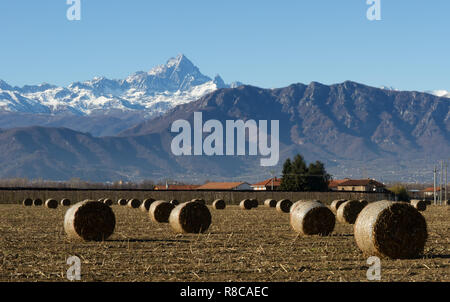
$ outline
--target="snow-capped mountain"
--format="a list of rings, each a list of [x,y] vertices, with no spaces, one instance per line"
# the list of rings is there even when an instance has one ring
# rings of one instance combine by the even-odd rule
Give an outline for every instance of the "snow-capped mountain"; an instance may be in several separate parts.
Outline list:
[[[441,97],[450,98],[450,91],[442,90],[436,90],[434,91],[429,91],[428,93],[432,94],[436,96]]]
[[[163,113],[177,105],[194,101],[207,94],[221,88],[241,86],[239,82],[227,85],[219,75],[213,79],[202,74],[198,68],[185,56],[181,54],[174,58],[169,59],[167,63],[156,67],[147,72],[137,72],[121,80],[112,80],[101,76],[89,81],[72,83],[67,87],[59,87],[48,84],[43,84],[35,86],[12,87],[5,82],[0,80],[0,112],[39,113],[87,115],[96,114],[107,114],[111,110],[134,111],[145,112],[146,117]]]

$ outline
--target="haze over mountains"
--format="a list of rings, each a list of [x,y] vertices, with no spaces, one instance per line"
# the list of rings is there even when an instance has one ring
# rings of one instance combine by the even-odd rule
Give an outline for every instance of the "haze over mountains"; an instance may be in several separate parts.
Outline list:
[[[265,89],[249,86],[217,89],[193,102],[186,102],[171,109],[167,113],[133,126],[113,137],[98,137],[68,129],[33,127],[4,130],[0,131],[0,163],[3,168],[0,172],[0,177],[21,177],[65,180],[75,177],[99,181],[158,179],[170,178],[191,182],[201,182],[205,180],[235,180],[254,181],[280,173],[283,160],[298,153],[303,154],[307,161],[320,160],[325,162],[328,171],[336,177],[373,177],[381,180],[416,181],[432,181],[432,167],[436,160],[449,157],[450,151],[450,99],[423,93],[380,89],[348,81],[343,83],[328,86],[315,82],[308,85],[296,84],[277,89]],[[259,157],[242,156],[192,157],[174,157],[170,149],[171,140],[176,135],[169,132],[173,121],[180,119],[192,121],[194,112],[203,112],[203,119],[234,120],[280,120],[280,161],[277,167],[260,168]]]

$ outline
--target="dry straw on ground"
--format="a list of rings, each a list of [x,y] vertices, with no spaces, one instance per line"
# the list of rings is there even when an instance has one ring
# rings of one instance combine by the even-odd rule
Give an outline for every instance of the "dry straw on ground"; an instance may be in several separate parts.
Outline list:
[[[169,221],[169,217],[171,213],[175,206],[169,202],[161,200],[152,203],[149,209],[149,215],[152,221],[156,222],[157,223],[168,223]]]
[[[141,211],[146,212],[148,212],[152,203],[156,201],[155,200],[151,198],[147,198],[149,199],[145,199],[140,206]]]
[[[211,214],[207,206],[200,203],[194,202],[188,202],[179,205],[173,209],[170,215],[169,220],[170,225],[175,232],[180,233],[202,233],[206,232],[211,224]]]
[[[345,224],[354,224],[358,216],[365,206],[358,200],[351,200],[343,203],[339,206],[336,216],[338,221]]]
[[[308,201],[306,202],[298,203],[294,210],[290,213],[290,223],[294,230],[299,233],[305,235],[320,235],[325,236],[330,234],[333,232],[335,225],[335,216],[331,210],[320,202],[312,201]]]
[[[348,200],[342,199],[338,199],[340,200],[335,200],[332,202],[330,207],[332,211],[336,214],[338,209],[340,206],[342,204]]]
[[[23,200],[22,204],[25,206],[32,206],[33,204],[33,200],[29,198],[27,198]]]
[[[36,206],[41,206],[43,205],[43,201],[40,199],[38,198],[33,200],[33,205]]]
[[[117,203],[119,204],[117,205],[123,206],[127,206],[128,202],[126,199],[119,199]]]
[[[273,199],[267,199],[264,201],[264,205],[267,207],[274,208],[276,207],[277,201]]]
[[[241,209],[246,210],[251,210],[253,207],[253,205],[250,199],[245,199],[241,201],[239,206],[240,206]]]
[[[278,201],[276,206],[276,210],[281,213],[289,213],[290,211],[290,209],[293,203],[289,200],[288,199],[284,199],[279,201]]]
[[[45,205],[47,208],[52,209],[56,209],[58,206],[58,201],[54,199],[53,199],[49,198],[51,199],[46,200]]]
[[[136,209],[140,207],[141,203],[141,201],[137,199],[130,199],[127,204],[129,208],[131,208]]]
[[[115,228],[116,222],[114,213],[111,208],[102,202],[87,200],[76,204],[70,208],[68,210],[65,215],[64,224],[64,228],[69,238],[74,239],[82,239],[88,241],[103,241],[110,237],[113,233]]]
[[[108,206],[112,206],[113,205],[113,201],[111,199],[107,198],[105,198],[104,200],[103,198],[103,203],[107,205]]]
[[[222,210],[226,208],[226,204],[224,200],[220,199],[218,199],[214,201],[212,205],[214,209],[218,210]]]
[[[407,203],[384,201],[380,201],[371,204],[364,208],[358,217],[354,226],[354,234],[357,245],[366,255],[372,255],[397,259],[406,259],[415,258],[419,256],[423,253],[426,241],[428,237],[426,220],[414,207]]]
[[[411,205],[415,208],[420,211],[425,211],[427,207],[427,205],[425,201],[421,200],[411,200]]]
[[[67,198],[63,198],[61,201],[61,206],[70,206],[71,204],[71,200]]]

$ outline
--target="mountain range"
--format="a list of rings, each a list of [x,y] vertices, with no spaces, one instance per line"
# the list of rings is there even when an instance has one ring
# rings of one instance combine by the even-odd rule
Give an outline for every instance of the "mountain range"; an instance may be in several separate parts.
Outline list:
[[[165,113],[158,115],[120,131],[114,136],[100,137],[66,128],[37,126],[0,130],[0,163],[3,168],[0,172],[0,177],[21,177],[65,180],[75,177],[96,181],[159,179],[176,179],[188,182],[201,182],[207,180],[242,180],[251,182],[279,174],[285,159],[300,152],[308,162],[319,160],[324,162],[328,171],[336,178],[347,177],[372,177],[382,181],[432,181],[432,168],[438,159],[447,158],[450,153],[450,99],[426,93],[376,88],[348,81],[340,84],[324,85],[314,81],[308,85],[294,84],[284,88],[266,89],[245,85],[215,89],[195,101],[187,102],[174,106]],[[276,167],[260,168],[259,157],[245,156],[173,156],[170,147],[174,134],[169,131],[174,120],[184,119],[192,122],[194,112],[202,112],[204,120],[215,119],[224,122],[228,120],[280,120],[280,161]],[[152,72],[160,73],[163,67]],[[144,81],[149,88],[154,85]]]
[[[181,54],[176,57],[169,59],[166,64],[155,67],[148,72],[137,72],[122,80],[113,80],[102,77],[97,77],[92,80],[83,82],[75,82],[66,87],[58,87],[50,84],[28,85],[21,87],[13,87],[0,79],[0,128],[10,128],[39,125],[54,127],[66,127],[98,136],[113,135],[154,116],[162,114],[177,105],[194,101],[206,94],[221,88],[237,87],[243,83],[237,82],[226,84],[218,74],[214,79],[202,74],[199,70],[185,55]]]

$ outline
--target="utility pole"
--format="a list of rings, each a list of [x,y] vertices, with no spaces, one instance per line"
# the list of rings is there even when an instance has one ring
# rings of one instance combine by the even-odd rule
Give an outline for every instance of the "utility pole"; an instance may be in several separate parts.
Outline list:
[[[437,168],[435,165],[434,170],[434,180],[433,193],[434,201],[434,205],[437,205],[436,187],[436,178]]]
[[[447,196],[448,189],[448,161],[446,161],[445,166],[445,202],[449,201],[448,200],[448,194]]]
[[[444,175],[444,162],[442,159],[441,164],[441,177],[440,194],[440,204],[442,207],[443,201],[443,191]]]

